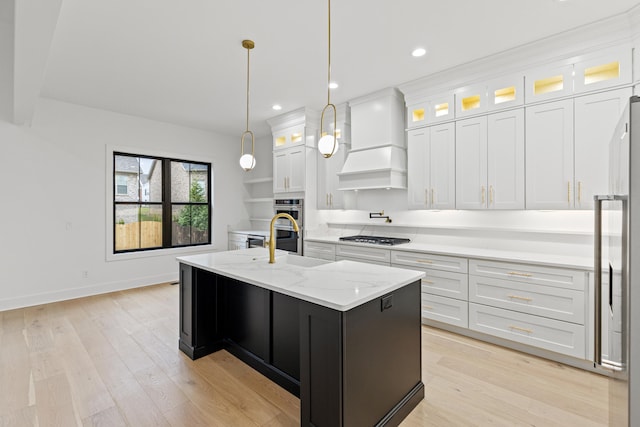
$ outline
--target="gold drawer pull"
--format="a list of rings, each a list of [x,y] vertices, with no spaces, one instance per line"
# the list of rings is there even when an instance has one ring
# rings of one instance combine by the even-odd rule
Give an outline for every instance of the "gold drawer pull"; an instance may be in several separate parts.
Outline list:
[[[430,284],[434,284],[434,282],[430,280],[424,279],[422,279],[422,283]]]
[[[415,262],[429,264],[433,264],[433,261],[429,260],[426,260],[418,259],[414,261],[417,261]]]
[[[524,277],[532,277],[533,275],[529,273],[525,273],[513,271],[511,271],[506,274],[512,275]]]
[[[523,332],[530,334],[534,332],[530,329],[520,327],[511,325],[509,325],[508,328],[518,331]]]
[[[515,299],[529,302],[533,301],[533,299],[528,297],[524,297],[516,295],[508,295],[508,298],[513,299]]]
[[[433,307],[432,306],[424,305],[423,304],[422,308],[428,310],[433,310]]]

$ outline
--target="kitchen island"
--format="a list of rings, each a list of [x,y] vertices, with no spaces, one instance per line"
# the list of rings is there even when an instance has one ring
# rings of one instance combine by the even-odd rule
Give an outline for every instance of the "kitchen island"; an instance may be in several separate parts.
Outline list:
[[[243,250],[180,257],[180,349],[193,360],[224,348],[301,399],[301,426],[350,426],[397,425],[424,398],[424,386],[421,380],[421,344],[420,279],[424,276],[423,272],[345,261],[331,262],[292,255],[276,250],[276,263],[268,264],[269,252],[263,247]]]

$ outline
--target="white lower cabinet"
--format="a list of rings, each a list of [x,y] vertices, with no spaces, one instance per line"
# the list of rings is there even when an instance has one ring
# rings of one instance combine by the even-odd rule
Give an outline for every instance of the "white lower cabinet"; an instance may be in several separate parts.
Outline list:
[[[585,358],[585,326],[518,312],[469,302],[469,329],[517,342],[583,359]]]
[[[468,328],[468,303],[465,301],[444,297],[423,292],[421,298],[421,310],[423,318],[437,321],[464,328]]]
[[[303,254],[305,256],[332,261],[336,261],[336,244],[330,243],[308,241],[304,241]]]
[[[349,260],[368,263],[378,264],[388,266],[390,265],[391,256],[391,252],[389,249],[385,249],[338,244],[336,247],[336,260]]]
[[[391,255],[392,266],[402,268],[409,268],[425,272],[426,276],[422,279],[421,292],[421,310],[423,318],[445,323],[464,328],[468,328],[468,277],[467,273],[468,263],[466,258],[436,255],[426,253],[392,250]]]
[[[243,249],[247,248],[247,241],[248,237],[247,234],[241,233],[232,232],[228,232],[228,250],[236,250]]]
[[[548,317],[584,325],[585,313],[585,297],[584,292],[574,290],[522,283],[471,275],[469,279],[469,301],[530,314]]]
[[[587,273],[583,271],[552,267],[538,266],[516,263],[471,259],[469,263],[469,329],[582,359],[586,358],[586,335]]]

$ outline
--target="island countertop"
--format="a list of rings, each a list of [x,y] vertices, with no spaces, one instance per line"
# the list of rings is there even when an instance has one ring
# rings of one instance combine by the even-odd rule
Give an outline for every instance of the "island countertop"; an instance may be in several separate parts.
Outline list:
[[[326,261],[292,255],[285,251],[276,250],[276,262],[270,265],[268,248],[251,248],[242,250],[208,253],[176,258],[181,263],[222,275],[306,301],[340,311],[346,311],[400,288],[424,277],[425,273],[418,271],[343,260],[335,262]]]

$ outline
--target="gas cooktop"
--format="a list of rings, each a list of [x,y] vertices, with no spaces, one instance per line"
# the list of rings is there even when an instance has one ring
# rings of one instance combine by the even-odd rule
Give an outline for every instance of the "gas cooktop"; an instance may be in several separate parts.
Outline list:
[[[405,243],[409,243],[411,239],[403,238],[399,238],[376,236],[357,235],[351,236],[340,237],[339,240],[344,241],[349,241],[361,243],[365,243],[383,245],[395,245]]]

